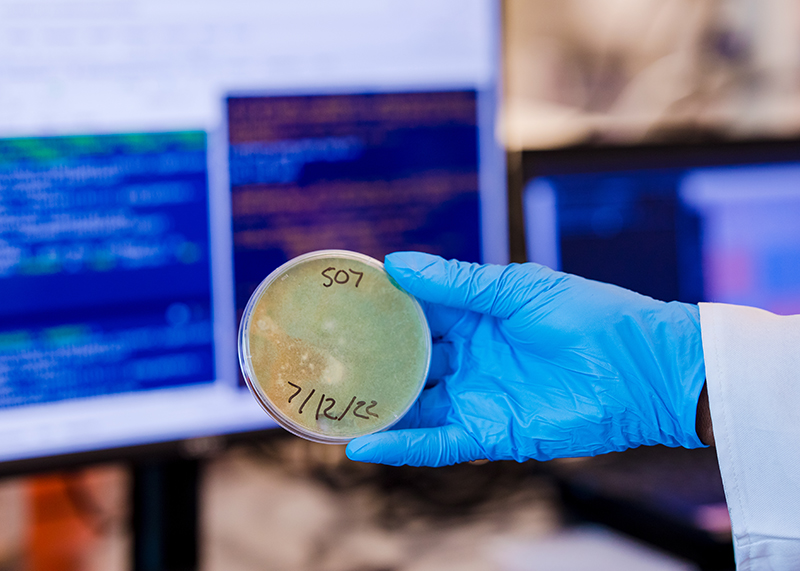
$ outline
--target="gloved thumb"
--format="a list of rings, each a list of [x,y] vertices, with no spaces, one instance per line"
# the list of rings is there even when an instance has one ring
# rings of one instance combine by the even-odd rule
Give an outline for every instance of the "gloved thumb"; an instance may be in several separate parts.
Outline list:
[[[346,454],[351,460],[365,462],[385,464],[396,466],[404,465],[440,467],[487,457],[475,439],[470,436],[460,425],[448,425],[434,428],[394,430],[372,434],[354,439],[347,445]]]
[[[500,318],[509,318],[531,294],[552,282],[552,276],[561,275],[537,264],[526,264],[524,268],[516,264],[505,266],[476,264],[444,259],[433,255],[416,252],[398,252],[387,255],[385,259],[385,269],[406,291],[423,300],[452,307],[488,314]]]

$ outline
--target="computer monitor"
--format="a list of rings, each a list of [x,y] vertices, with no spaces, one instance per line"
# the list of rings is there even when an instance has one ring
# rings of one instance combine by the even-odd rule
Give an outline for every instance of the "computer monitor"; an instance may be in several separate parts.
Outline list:
[[[471,89],[375,92],[364,91],[299,95],[240,95],[227,98],[236,300],[239,315],[259,282],[279,265],[296,256],[318,249],[341,249],[361,252],[380,260],[391,251],[418,250],[472,262],[504,260],[505,248],[503,219],[492,221],[491,217],[501,215],[502,176],[490,180],[485,174],[502,170],[502,158],[481,142],[481,134],[491,133],[491,116],[487,116],[486,93]]]
[[[352,248],[380,257],[391,249],[412,248],[503,263],[507,257],[504,164],[493,130],[499,15],[495,1],[415,3],[355,1],[333,5],[319,0],[294,3],[143,0],[135,3],[0,2],[0,265],[0,472],[64,465],[69,459],[118,458],[144,447],[269,429],[275,426],[239,381],[236,354],[236,312],[256,283],[281,261],[312,248]]]
[[[528,259],[583,276],[620,285],[658,299],[689,302],[710,301],[754,306],[782,314],[800,313],[800,142],[793,140],[618,148],[581,148],[526,153],[524,158],[525,184],[514,205],[524,217],[524,242]]]

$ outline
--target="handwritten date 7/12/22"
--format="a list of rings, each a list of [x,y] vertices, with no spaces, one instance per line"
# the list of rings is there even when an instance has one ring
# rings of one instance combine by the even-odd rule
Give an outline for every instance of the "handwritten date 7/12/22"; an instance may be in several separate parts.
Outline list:
[[[357,400],[356,396],[353,397],[341,413],[337,415],[332,413],[333,410],[336,406],[336,400],[328,396],[324,393],[321,393],[318,399],[313,399],[316,403],[315,417],[318,421],[321,416],[330,420],[339,421],[343,420],[349,412],[354,416],[361,419],[379,418],[379,415],[371,410],[378,404],[374,399],[368,404],[363,400]],[[307,404],[312,400],[317,390],[312,388],[310,392],[306,395],[299,408],[298,414],[303,414]],[[302,386],[286,381],[297,390],[287,399],[290,404],[303,390]]]

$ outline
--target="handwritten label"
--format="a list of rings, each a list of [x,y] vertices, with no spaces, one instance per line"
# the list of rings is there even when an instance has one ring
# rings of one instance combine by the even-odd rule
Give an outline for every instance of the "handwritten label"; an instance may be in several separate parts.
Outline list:
[[[335,284],[343,285],[351,282],[351,275],[359,277],[353,278],[354,286],[357,288],[361,282],[364,272],[360,272],[352,269],[338,269],[335,267],[329,267],[321,272],[321,275],[327,279],[328,281],[322,285],[327,288],[332,286]]]
[[[379,415],[373,411],[374,407],[378,404],[375,400],[371,400],[368,405],[366,400],[358,400],[358,396],[353,396],[345,408],[338,415],[335,411],[337,403],[336,399],[323,393],[317,398],[313,398],[317,390],[312,388],[302,400],[298,410],[298,414],[303,414],[305,410],[312,410],[305,407],[310,403],[316,403],[315,415],[316,421],[322,417],[336,421],[340,421],[344,419],[348,413],[358,418],[362,419],[379,418]],[[290,403],[303,392],[303,388],[297,384],[286,381],[297,390],[288,399],[288,403]]]

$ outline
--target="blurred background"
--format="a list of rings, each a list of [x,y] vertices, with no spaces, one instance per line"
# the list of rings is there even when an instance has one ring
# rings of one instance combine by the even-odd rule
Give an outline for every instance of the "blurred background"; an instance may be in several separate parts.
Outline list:
[[[393,250],[416,249],[471,261],[500,263],[534,261],[667,300],[736,302],[782,313],[800,313],[800,2],[796,0],[369,0],[272,2],[245,0],[0,0],[0,410],[0,570],[415,571],[428,570],[733,570],[730,524],[714,450],[639,449],[600,457],[547,462],[469,464],[434,470],[363,465],[347,461],[342,447],[313,444],[288,435],[261,411],[237,372],[236,327],[247,299],[268,272],[298,254],[321,248],[349,248],[380,258]]]
[[[770,0],[759,3],[741,0],[664,1],[660,0],[596,2],[592,0],[571,0],[564,2],[510,0],[505,3],[505,108],[500,131],[508,149],[540,149],[586,142],[623,143],[696,140],[704,137],[733,138],[791,137],[798,131],[798,4],[790,0]]]

